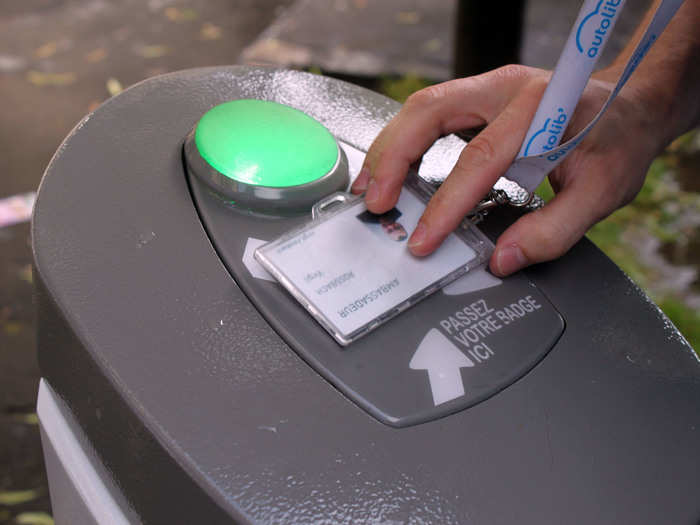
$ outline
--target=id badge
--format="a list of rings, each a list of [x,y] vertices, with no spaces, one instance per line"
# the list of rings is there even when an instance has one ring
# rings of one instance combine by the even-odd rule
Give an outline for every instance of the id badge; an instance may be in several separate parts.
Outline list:
[[[392,210],[380,215],[369,212],[363,199],[343,193],[334,194],[314,206],[314,220],[256,249],[255,257],[341,345],[345,346],[369,332],[487,260],[493,248],[492,243],[473,225],[465,221],[457,231],[449,235],[435,252],[425,257],[416,257],[409,252],[407,242],[425,208],[428,196],[414,177],[403,188],[396,206]]]

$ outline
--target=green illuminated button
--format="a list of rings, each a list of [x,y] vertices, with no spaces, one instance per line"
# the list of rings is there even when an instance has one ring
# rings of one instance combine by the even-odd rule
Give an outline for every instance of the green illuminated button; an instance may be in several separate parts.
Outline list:
[[[321,124],[301,111],[275,102],[245,99],[227,102],[216,106],[203,115],[184,143],[188,170],[227,199],[231,200],[238,206],[260,210],[293,210],[308,211],[313,204],[330,193],[346,189],[349,180],[346,159],[332,134]]]

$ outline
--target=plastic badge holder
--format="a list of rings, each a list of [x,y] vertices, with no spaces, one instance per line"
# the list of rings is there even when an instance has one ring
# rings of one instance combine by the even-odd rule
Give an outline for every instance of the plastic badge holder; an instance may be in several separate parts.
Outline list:
[[[375,215],[368,211],[363,199],[344,193],[334,193],[313,207],[312,221],[257,249],[254,256],[343,347],[375,329],[405,310],[486,261],[493,250],[493,244],[470,222],[464,221],[455,233],[450,234],[438,250],[427,257],[416,257],[410,254],[407,245],[408,235],[415,227],[432,192],[428,184],[412,173],[405,184],[396,207],[385,214]]]

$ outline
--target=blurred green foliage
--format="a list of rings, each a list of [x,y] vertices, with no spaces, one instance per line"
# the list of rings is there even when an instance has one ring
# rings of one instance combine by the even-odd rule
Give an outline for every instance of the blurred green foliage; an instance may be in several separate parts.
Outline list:
[[[658,304],[664,312],[680,330],[696,352],[700,355],[700,312],[689,307],[681,301],[672,297],[663,298]]]
[[[399,76],[383,77],[380,82],[379,91],[388,96],[402,103],[414,92],[424,88],[433,83],[420,76],[410,74],[403,76]]]
[[[660,307],[687,339],[691,346],[700,354],[700,312],[688,305],[684,292],[665,290],[658,270],[652,262],[640,257],[638,247],[628,239],[630,233],[655,237],[661,245],[690,242],[688,237],[699,234],[696,228],[687,229],[688,215],[700,216],[700,195],[691,191],[687,191],[679,184],[677,169],[679,156],[700,153],[691,151],[700,134],[697,130],[682,136],[662,155],[655,159],[649,169],[645,183],[634,201],[593,226],[586,235],[592,241],[632,278]],[[545,200],[552,198],[554,193],[547,180],[536,191]],[[684,264],[693,264],[692,260]]]

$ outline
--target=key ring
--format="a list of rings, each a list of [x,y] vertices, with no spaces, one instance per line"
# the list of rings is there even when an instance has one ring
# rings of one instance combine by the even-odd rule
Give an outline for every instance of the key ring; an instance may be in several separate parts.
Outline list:
[[[516,208],[530,208],[530,210],[538,209],[544,205],[544,201],[538,196],[534,192],[530,193],[525,191],[516,184],[517,188],[516,192],[517,196],[511,196],[506,189],[494,187],[485,198],[481,200],[477,206],[465,217],[475,225],[484,220],[490,210],[501,205],[506,205]]]

